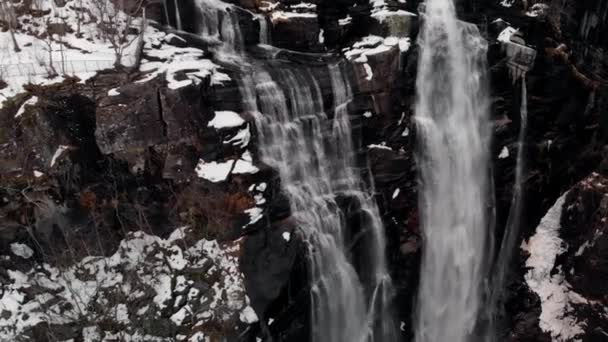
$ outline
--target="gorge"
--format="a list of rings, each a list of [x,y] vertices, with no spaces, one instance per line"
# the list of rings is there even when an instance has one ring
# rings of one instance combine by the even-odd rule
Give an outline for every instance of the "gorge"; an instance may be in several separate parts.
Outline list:
[[[602,33],[608,26],[608,1],[537,0],[308,0],[16,0],[0,6],[0,198],[0,341],[377,342],[603,341],[608,339],[608,262],[607,207],[607,41]]]

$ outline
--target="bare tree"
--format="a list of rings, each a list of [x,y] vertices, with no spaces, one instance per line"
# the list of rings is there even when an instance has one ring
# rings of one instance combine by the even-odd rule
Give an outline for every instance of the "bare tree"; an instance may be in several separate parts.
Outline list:
[[[5,22],[8,26],[9,31],[13,42],[15,52],[20,52],[21,50],[17,42],[15,35],[15,30],[18,25],[17,17],[12,3],[11,1],[2,1],[0,4],[0,20]]]
[[[141,12],[144,6],[145,0],[137,0],[134,6],[129,9],[125,6],[125,0],[119,0],[113,3],[109,0],[96,0],[94,3],[96,14],[99,19],[100,30],[102,37],[105,41],[110,43],[114,51],[115,57],[115,67],[122,67],[122,60],[125,50],[139,37],[143,35],[143,31],[136,35],[131,35],[130,29],[136,16]]]

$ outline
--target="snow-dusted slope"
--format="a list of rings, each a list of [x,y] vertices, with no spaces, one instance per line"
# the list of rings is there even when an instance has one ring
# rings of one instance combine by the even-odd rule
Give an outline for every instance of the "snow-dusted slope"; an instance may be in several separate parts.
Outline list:
[[[179,228],[166,240],[140,232],[133,233],[122,241],[117,251],[108,258],[91,256],[64,268],[43,263],[31,268],[14,266],[29,264],[33,249],[23,244],[14,244],[11,255],[0,256],[0,264],[11,266],[5,271],[11,281],[0,284],[0,341],[14,341],[25,340],[35,326],[43,322],[48,323],[50,333],[61,334],[65,327],[73,325],[74,336],[82,336],[85,341],[112,341],[116,340],[135,341],[207,341],[209,326],[234,326],[240,322],[249,323],[257,321],[257,317],[249,305],[244,290],[242,273],[238,269],[239,241],[224,245],[215,242],[194,238],[194,232],[187,228]]]
[[[103,69],[113,68],[117,60],[117,53],[121,55],[120,64],[128,68],[135,63],[138,46],[139,33],[142,27],[141,17],[135,18],[115,9],[108,0],[68,0],[63,8],[56,6],[54,1],[42,1],[40,7],[33,5],[26,10],[23,4],[14,4],[16,11],[29,13],[17,17],[19,24],[14,34],[18,49],[16,49],[9,31],[0,32],[0,79],[6,83],[5,87],[0,86],[0,109],[5,100],[23,91],[23,86],[29,83],[42,85],[62,82],[68,75],[77,77],[84,82]],[[150,75],[141,81],[149,80],[160,74],[166,73],[170,88],[177,88],[191,83],[197,79],[211,76],[215,84],[228,80],[227,76],[217,71],[219,67],[204,57],[205,51],[195,48],[174,46],[168,42],[181,41],[179,37],[158,30],[147,25],[144,34],[144,57],[140,70]],[[186,68],[189,72],[187,80],[176,80],[172,75]],[[108,1],[106,9],[100,10],[97,3]]]

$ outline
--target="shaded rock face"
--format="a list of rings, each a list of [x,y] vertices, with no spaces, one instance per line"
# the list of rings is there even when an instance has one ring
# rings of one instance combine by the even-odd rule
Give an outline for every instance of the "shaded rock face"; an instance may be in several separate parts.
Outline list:
[[[565,205],[565,211],[562,216],[562,228],[559,234],[568,247],[566,252],[559,256],[556,262],[556,267],[561,267],[565,274],[566,279],[574,292],[580,294],[584,299],[574,307],[576,316],[586,321],[585,331],[582,340],[600,340],[608,335],[608,324],[606,320],[604,308],[608,305],[606,295],[607,291],[608,263],[606,257],[608,253],[608,245],[606,221],[607,199],[606,178],[605,174],[594,173],[580,182],[569,192]]]

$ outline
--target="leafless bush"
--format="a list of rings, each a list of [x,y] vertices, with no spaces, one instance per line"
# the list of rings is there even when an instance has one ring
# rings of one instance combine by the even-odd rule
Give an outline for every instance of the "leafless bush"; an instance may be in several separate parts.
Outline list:
[[[125,0],[119,0],[114,3],[109,0],[96,0],[94,3],[94,13],[98,18],[98,23],[102,37],[105,41],[110,43],[114,51],[115,57],[115,64],[117,67],[122,66],[122,60],[125,50],[139,37],[143,35],[143,30],[137,35],[132,35],[131,32],[133,21],[142,11],[145,1],[143,0],[138,0],[129,12],[124,12],[128,10],[125,4]]]

